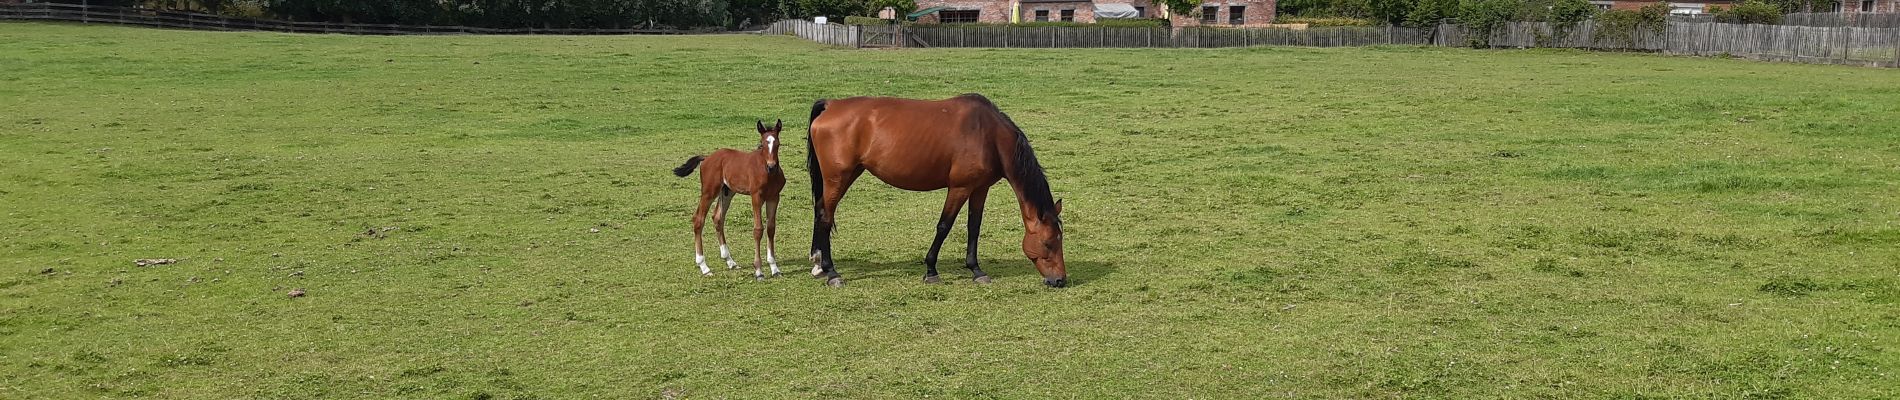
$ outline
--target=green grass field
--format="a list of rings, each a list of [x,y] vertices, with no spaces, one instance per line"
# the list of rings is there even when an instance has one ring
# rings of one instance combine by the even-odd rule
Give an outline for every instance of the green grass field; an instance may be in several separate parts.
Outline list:
[[[1151,398],[1894,398],[1900,385],[1900,75],[1890,70],[1606,53],[1418,48],[1155,50],[840,50],[781,36],[524,37],[367,37],[195,32],[54,24],[0,23],[0,398]],[[991,195],[981,257],[997,283],[978,287],[961,267],[962,223],[945,246],[945,285],[923,285],[921,264],[944,195],[893,190],[867,176],[842,204],[836,249],[849,286],[835,290],[803,275],[811,221],[802,136],[813,99],[873,94],[937,99],[965,92],[988,94],[1028,132],[1065,207],[1070,289],[1046,289],[1020,252],[1021,227],[1012,195]],[[754,120],[785,119],[788,186],[780,233],[787,277],[754,283],[748,269],[701,278],[693,265],[689,224],[697,182],[668,174],[689,155],[755,144]],[[736,253],[750,255],[748,211],[732,221]],[[178,264],[135,267],[140,258],[178,258]]]

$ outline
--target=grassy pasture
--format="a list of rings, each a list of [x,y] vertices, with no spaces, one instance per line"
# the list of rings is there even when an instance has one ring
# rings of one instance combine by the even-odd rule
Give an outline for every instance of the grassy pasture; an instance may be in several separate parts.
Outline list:
[[[1900,395],[1900,75],[1888,70],[1604,53],[1417,48],[1157,50],[837,50],[783,37],[361,37],[176,31],[7,22],[0,36],[0,398],[957,398],[1681,398],[1880,398]],[[1065,208],[1072,288],[1046,290],[1021,255],[1015,201],[1002,187],[991,197],[981,257],[997,283],[974,286],[961,266],[962,224],[946,243],[945,286],[923,286],[920,265],[943,194],[900,192],[866,177],[843,202],[837,245],[847,288],[830,290],[799,274],[811,223],[801,140],[812,99],[866,94],[938,98],[966,92],[990,95],[1030,134]],[[792,276],[754,283],[748,270],[701,278],[691,263],[689,223],[696,183],[667,174],[690,154],[752,145],[754,119],[786,119],[788,185],[779,246]],[[749,255],[749,211],[731,217],[736,252]],[[178,264],[136,268],[138,258],[179,258]]]

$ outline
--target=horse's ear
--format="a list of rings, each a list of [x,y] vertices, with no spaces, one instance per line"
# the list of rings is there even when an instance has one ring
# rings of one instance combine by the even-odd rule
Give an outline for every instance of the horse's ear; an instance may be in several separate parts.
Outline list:
[[[775,131],[782,131],[782,119],[780,119],[775,122],[775,125],[773,129]]]
[[[1063,208],[1063,200],[1061,199],[1057,199],[1055,203],[1055,211],[1059,214],[1060,214]]]
[[[762,133],[766,132],[766,128],[764,126],[762,122],[762,120],[758,120],[757,123],[757,132]]]

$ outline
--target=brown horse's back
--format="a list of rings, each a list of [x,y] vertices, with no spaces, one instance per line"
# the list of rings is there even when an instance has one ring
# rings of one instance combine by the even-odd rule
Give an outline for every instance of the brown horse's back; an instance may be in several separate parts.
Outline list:
[[[980,96],[966,95],[943,100],[921,100],[873,97],[859,97],[828,101],[824,112],[812,122],[812,148],[824,153],[820,169],[828,171],[867,171],[888,184],[907,190],[926,191],[956,186],[989,185],[1001,178],[1003,165],[996,155],[998,146],[1013,143],[1014,133],[991,103]]]

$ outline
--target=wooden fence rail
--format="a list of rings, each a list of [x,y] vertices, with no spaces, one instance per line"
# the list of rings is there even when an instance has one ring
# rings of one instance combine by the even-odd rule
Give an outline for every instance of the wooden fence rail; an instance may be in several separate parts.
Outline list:
[[[683,31],[652,29],[581,29],[559,28],[492,28],[457,26],[334,23],[324,22],[302,22],[245,18],[190,12],[54,3],[30,3],[16,4],[0,3],[0,20],[41,20],[132,25],[164,28],[231,31],[266,31],[300,33],[327,33],[381,35],[438,34],[535,34],[580,35],[666,34],[709,33],[713,31]]]
[[[1052,48],[1198,48],[1264,46],[1334,47],[1380,45],[1425,45],[1459,47],[1482,43],[1492,47],[1544,47],[1655,52],[1667,54],[1705,56],[1731,56],[1774,61],[1890,67],[1900,67],[1900,29],[1845,26],[1744,25],[1673,19],[1660,31],[1600,32],[1600,25],[1590,20],[1561,31],[1550,23],[1507,23],[1490,33],[1488,40],[1476,41],[1460,25],[1444,24],[1428,30],[1397,27],[1339,27],[1298,30],[1280,29],[1097,27],[1024,27],[1001,25],[956,25],[868,27],[891,33],[870,35],[899,38],[893,45],[904,47]],[[862,27],[789,20],[773,24],[766,33],[795,35],[815,41],[849,47],[866,47]]]
[[[1789,25],[1825,27],[1895,28],[1900,28],[1900,13],[1791,13],[1784,16],[1782,24]]]
[[[1702,23],[1671,21],[1661,33],[1640,31],[1623,38],[1598,37],[1595,23],[1586,21],[1564,34],[1555,33],[1549,23],[1508,23],[1492,33],[1489,43],[1491,47],[1545,47],[1648,51],[1680,55],[1711,56],[1731,56],[1774,61],[1890,67],[1900,67],[1900,28],[1825,27],[1780,25]],[[1462,31],[1454,26],[1441,26],[1440,31],[1447,32],[1438,45],[1457,46],[1468,42]]]
[[[1280,29],[1187,28],[1178,29],[1135,27],[1027,27],[1005,26],[953,26],[913,26],[906,29],[907,47],[989,47],[1012,48],[1206,48],[1260,46],[1297,46],[1328,47],[1403,44],[1423,45],[1429,43],[1430,31],[1396,27],[1355,27],[1315,28],[1302,30]]]
[[[775,35],[791,35],[821,43],[839,46],[855,48],[862,47],[861,35],[863,27],[830,23],[822,24],[805,20],[781,20],[767,27],[764,33]]]

